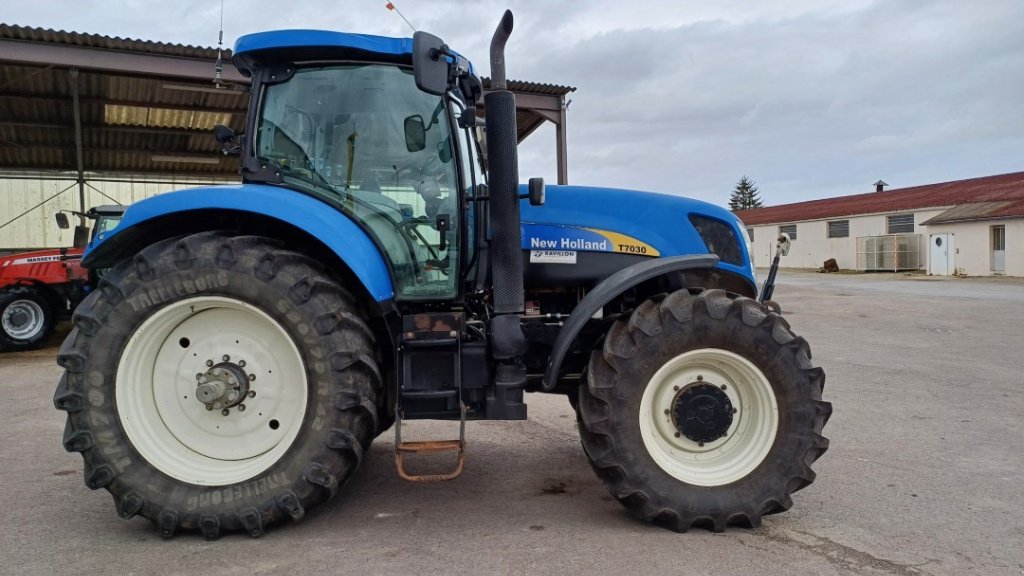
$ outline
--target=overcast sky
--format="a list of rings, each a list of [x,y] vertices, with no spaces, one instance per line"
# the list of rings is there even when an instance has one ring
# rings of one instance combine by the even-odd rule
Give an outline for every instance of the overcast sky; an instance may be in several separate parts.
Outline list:
[[[545,0],[474,1],[398,0],[396,5],[417,28],[436,33],[488,75],[487,45],[504,7],[510,7],[517,17],[506,60],[509,78],[575,86],[568,114],[570,183],[670,192],[724,204],[737,180],[744,174],[756,182],[767,205],[870,191],[879,177],[895,188],[1024,170],[1024,0],[933,1],[925,0],[736,0],[631,2],[611,0],[560,2]],[[0,0],[0,22],[193,45],[216,46],[220,1]],[[320,1],[225,0],[225,45],[244,33],[277,28],[317,28],[411,37],[411,29],[380,0]],[[554,131],[548,124],[523,143],[520,150],[522,180],[537,174],[555,182]]]

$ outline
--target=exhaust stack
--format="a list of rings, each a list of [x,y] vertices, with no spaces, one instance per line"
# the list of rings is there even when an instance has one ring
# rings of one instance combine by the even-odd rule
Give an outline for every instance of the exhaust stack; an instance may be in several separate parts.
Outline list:
[[[485,97],[487,141],[489,173],[490,221],[492,236],[491,250],[494,317],[491,324],[492,356],[497,362],[494,397],[488,398],[487,415],[504,414],[508,419],[526,418],[526,405],[522,403],[523,391],[526,384],[526,368],[521,360],[527,348],[521,326],[521,316],[524,311],[524,295],[518,181],[517,133],[515,99],[514,94],[507,90],[504,48],[513,28],[512,11],[506,11],[493,36],[490,47],[492,81],[491,90]]]

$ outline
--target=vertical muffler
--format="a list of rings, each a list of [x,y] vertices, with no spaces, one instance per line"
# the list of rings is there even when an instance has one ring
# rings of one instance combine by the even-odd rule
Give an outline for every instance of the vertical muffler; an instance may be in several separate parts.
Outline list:
[[[520,322],[524,309],[524,296],[518,180],[517,133],[515,95],[507,89],[504,48],[513,28],[513,17],[511,11],[506,10],[492,38],[490,47],[491,89],[485,96],[489,187],[493,300],[494,312],[491,327],[491,355],[497,362],[494,397],[488,399],[488,418],[526,419],[526,405],[521,402],[526,381],[526,370],[521,358],[527,349]]]

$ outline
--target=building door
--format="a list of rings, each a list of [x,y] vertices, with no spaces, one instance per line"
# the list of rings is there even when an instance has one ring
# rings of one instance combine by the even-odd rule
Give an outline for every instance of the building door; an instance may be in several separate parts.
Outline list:
[[[992,267],[991,268],[994,273],[1005,273],[1005,225],[991,226]]]
[[[928,273],[932,275],[952,275],[955,270],[955,259],[954,238],[954,234],[936,234],[930,236],[929,264]]]

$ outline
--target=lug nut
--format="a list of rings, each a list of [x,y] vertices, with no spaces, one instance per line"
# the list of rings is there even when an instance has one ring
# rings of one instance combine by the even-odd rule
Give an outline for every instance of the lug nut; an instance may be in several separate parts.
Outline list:
[[[248,393],[248,397],[251,398],[255,397],[256,393],[254,390],[250,390]],[[735,409],[734,410],[735,412]]]
[[[208,411],[212,411],[213,410],[213,406],[208,404],[207,403],[206,408]]]
[[[208,367],[212,367],[214,363],[212,359],[208,359],[206,362],[206,366]]]
[[[698,442],[698,446],[700,447],[704,447],[704,442]]]
[[[677,385],[674,385],[673,388],[674,391],[679,391],[680,389],[681,388]]]
[[[723,384],[719,387],[723,390],[725,390],[727,389],[727,385]]]
[[[670,411],[669,409],[665,409],[663,414],[670,415]]]
[[[255,381],[256,377],[255,374],[250,374],[249,373],[248,378],[250,381]]]
[[[239,404],[237,407],[238,411],[245,411],[246,407],[244,404]]]
[[[226,355],[223,355],[222,359],[224,362],[228,362],[230,360],[230,356],[225,354]]]
[[[239,367],[244,367],[246,366],[246,362],[243,360],[239,360],[237,364],[238,364]]]
[[[196,379],[199,380],[201,380],[203,376],[203,374],[201,373],[197,373],[196,375]]]
[[[221,413],[224,416],[228,416],[230,412],[229,409],[226,408],[222,410]]]
[[[697,375],[696,379],[698,380],[696,381],[703,381],[703,376],[701,375]]]

